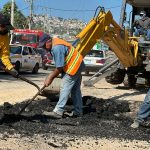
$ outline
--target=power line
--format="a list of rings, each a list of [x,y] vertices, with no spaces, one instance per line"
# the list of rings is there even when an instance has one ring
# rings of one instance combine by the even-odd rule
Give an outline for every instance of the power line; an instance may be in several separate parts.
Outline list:
[[[40,8],[49,9],[49,10],[62,11],[95,11],[93,10],[73,10],[69,9],[71,10],[67,9],[69,10],[65,9],[54,8],[43,6],[38,5],[34,7]]]
[[[119,6],[108,7],[110,8],[106,8],[104,9],[111,10],[109,9],[119,8],[120,7],[121,9],[121,5],[117,5]]]
[[[22,11],[29,8],[29,6],[26,7],[22,9],[18,9],[21,11]]]
[[[40,8],[47,10],[61,11],[77,12],[89,12],[94,11],[96,10],[92,10],[84,9],[86,10],[81,10],[73,9],[75,10],[71,9],[64,9],[54,8],[43,6],[37,5],[33,7]],[[111,7],[109,8],[104,8],[108,10],[115,8],[120,7],[122,7],[120,5],[118,6]]]

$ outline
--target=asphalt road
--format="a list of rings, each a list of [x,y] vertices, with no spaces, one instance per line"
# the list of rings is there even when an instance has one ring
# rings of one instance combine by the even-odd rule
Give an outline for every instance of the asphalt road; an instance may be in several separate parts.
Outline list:
[[[21,72],[20,74],[21,76],[30,80],[37,84],[38,86],[42,86],[45,78],[46,78],[46,76],[53,70],[49,69],[47,70],[39,69],[39,70],[38,74],[32,74],[30,71],[26,72]],[[3,85],[4,85],[4,88],[8,82],[10,85],[13,81],[13,84],[17,84],[18,86],[18,88],[21,84],[25,84],[23,83],[25,82],[19,79],[17,79],[7,73],[6,73],[2,71],[0,71],[0,84]],[[85,75],[85,73],[83,73],[83,80],[85,80],[89,78],[89,77],[93,75],[93,73],[88,74],[90,75]]]
[[[30,72],[21,72],[20,75],[38,84],[39,84],[41,80],[45,80],[44,79],[50,72],[50,70],[46,70],[40,69],[38,74],[33,74]],[[20,83],[20,80],[13,77],[7,73],[1,71],[0,74],[0,81],[3,85],[4,82],[4,84],[8,82],[16,81]]]
[[[37,87],[36,89],[33,85],[26,83],[26,82],[19,79],[17,79],[8,74],[4,72],[0,72],[0,104],[3,104],[3,102],[8,101],[13,103],[16,102],[20,102],[20,101],[28,99],[32,97],[37,91]],[[40,69],[38,74],[33,74],[30,72],[21,72],[20,75],[32,81],[36,84],[41,88],[43,85],[44,80],[47,75],[49,74],[50,70],[46,70]]]
[[[5,102],[15,103],[24,101],[32,98],[38,91],[34,86],[27,83],[19,79],[17,79],[8,74],[4,73],[5,72],[0,72],[0,105],[4,103]],[[147,88],[146,91],[144,91],[130,90],[125,88],[123,84],[117,85],[111,85],[106,82],[105,79],[103,79],[99,81],[92,87],[86,87],[82,84],[81,88],[82,92],[83,97],[84,96],[88,95],[100,98],[108,99],[109,98],[115,97],[118,99],[129,100],[133,100],[142,101],[144,98]],[[22,72],[20,75],[32,81],[37,84],[41,89],[42,86],[46,76],[50,73],[51,69],[47,70],[40,69],[38,74],[33,74],[30,72]],[[84,72],[83,74],[83,81],[87,79],[91,76],[94,74],[92,74],[86,76]],[[54,80],[57,82],[52,82],[58,84],[57,79]],[[142,90],[145,90],[145,88],[143,89],[142,87]],[[39,97],[40,96],[36,97],[39,98]],[[140,97],[139,95],[140,93]]]
[[[19,79],[17,79],[6,73],[1,71],[0,74],[0,104],[2,104],[7,101],[13,103],[18,102],[32,98],[37,92],[38,90],[34,86]],[[33,74],[30,72],[21,72],[20,74],[21,76],[26,78],[30,80],[36,84],[41,88],[46,77],[51,71],[50,69],[46,70],[40,69],[38,74]],[[84,76],[83,78],[84,80],[90,77],[91,76]],[[57,80],[56,78],[55,80]]]

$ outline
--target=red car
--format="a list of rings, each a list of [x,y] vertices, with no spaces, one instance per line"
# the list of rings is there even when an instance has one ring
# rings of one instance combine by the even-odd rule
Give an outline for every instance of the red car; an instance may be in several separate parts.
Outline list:
[[[42,68],[45,70],[47,70],[49,66],[50,67],[54,65],[53,63],[53,59],[52,55],[48,52],[49,53],[45,53],[44,57],[43,55],[42,64]]]
[[[44,49],[40,48],[37,48],[37,53],[39,53],[41,55],[42,59],[42,68],[45,70],[49,69],[47,68],[50,67],[54,66],[53,59],[52,55]]]

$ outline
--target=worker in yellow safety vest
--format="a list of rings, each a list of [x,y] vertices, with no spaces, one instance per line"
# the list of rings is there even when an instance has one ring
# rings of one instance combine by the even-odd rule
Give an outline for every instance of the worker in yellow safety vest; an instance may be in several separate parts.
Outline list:
[[[9,31],[13,29],[13,26],[10,24],[9,17],[8,17],[2,13],[0,11],[0,59],[2,63],[6,68],[7,69],[11,71],[14,75],[17,75],[18,73],[14,68],[14,67],[11,63],[9,58],[10,54],[9,45],[9,34],[8,36]]]

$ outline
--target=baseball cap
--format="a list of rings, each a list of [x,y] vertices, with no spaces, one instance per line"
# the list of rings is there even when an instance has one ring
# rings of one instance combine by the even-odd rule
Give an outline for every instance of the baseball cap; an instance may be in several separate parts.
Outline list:
[[[145,11],[141,11],[140,14],[141,15],[145,15],[147,13]]]
[[[51,36],[47,34],[44,34],[40,37],[39,42],[39,46],[37,47],[42,48],[47,41],[53,38]]]
[[[9,30],[15,29],[14,28],[11,24],[10,22],[10,18],[6,15],[1,12],[0,13],[0,25],[2,25]]]

